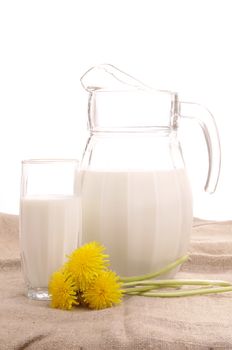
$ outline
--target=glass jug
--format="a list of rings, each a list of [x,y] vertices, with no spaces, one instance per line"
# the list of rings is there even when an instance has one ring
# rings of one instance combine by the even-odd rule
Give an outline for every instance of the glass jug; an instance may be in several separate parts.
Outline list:
[[[82,243],[98,241],[105,245],[111,261],[111,268],[120,275],[129,276],[147,273],[159,269],[187,253],[191,233],[193,216],[192,209],[192,194],[182,155],[181,147],[178,138],[178,124],[181,117],[196,118],[203,130],[209,154],[209,170],[205,190],[211,193],[215,190],[219,176],[220,164],[220,147],[216,125],[211,114],[204,110],[204,116],[200,105],[180,102],[177,93],[152,89],[111,65],[99,65],[88,70],[81,79],[83,87],[89,92],[88,113],[88,120],[90,135],[83,156],[80,175],[81,185],[82,220]]]

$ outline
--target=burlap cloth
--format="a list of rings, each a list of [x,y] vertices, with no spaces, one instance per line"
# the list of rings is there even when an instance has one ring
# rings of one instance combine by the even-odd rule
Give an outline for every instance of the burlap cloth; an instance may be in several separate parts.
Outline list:
[[[20,269],[18,238],[18,216],[0,214],[0,350],[11,349],[78,349],[172,349],[232,349],[232,293],[214,295],[167,299],[138,297],[139,296],[126,297],[121,305],[100,311],[92,311],[79,308],[72,311],[57,310],[49,308],[48,303],[28,300],[24,295],[24,284]],[[232,222],[213,223],[213,222],[195,222],[190,251],[191,261],[185,263],[177,277],[223,279],[232,280]]]

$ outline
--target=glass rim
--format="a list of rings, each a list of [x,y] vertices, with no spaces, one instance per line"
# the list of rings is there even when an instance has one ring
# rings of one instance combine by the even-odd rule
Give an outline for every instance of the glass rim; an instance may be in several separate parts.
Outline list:
[[[35,159],[31,158],[33,159],[29,159],[23,160],[20,162],[23,164],[37,164],[58,163],[76,163],[78,165],[80,163],[78,159],[70,158],[33,158]]]

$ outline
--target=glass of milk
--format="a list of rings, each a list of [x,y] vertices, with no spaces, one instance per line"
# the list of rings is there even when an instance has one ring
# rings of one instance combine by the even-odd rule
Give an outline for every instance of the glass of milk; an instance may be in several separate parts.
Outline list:
[[[60,268],[66,260],[67,256],[78,246],[79,234],[79,200],[77,191],[78,161],[74,159],[33,159],[22,161],[21,197],[20,200],[20,242],[22,269],[27,288],[27,296],[32,299],[41,300],[49,300],[48,287],[49,279],[52,273]]]

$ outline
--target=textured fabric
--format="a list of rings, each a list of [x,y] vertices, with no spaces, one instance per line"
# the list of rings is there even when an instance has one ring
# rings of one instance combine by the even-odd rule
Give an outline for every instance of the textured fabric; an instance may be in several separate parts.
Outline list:
[[[24,284],[20,269],[18,233],[18,217],[4,214],[0,214],[0,350],[15,349],[19,350],[26,349],[57,349],[95,349],[162,349],[173,350],[192,349],[196,350],[207,349],[232,349],[232,293],[214,295],[167,299],[138,297],[139,296],[126,297],[121,305],[116,307],[99,311],[94,311],[78,308],[72,311],[62,311],[49,308],[48,302],[43,302],[28,300],[24,295]],[[224,222],[220,223],[195,221],[192,237],[190,251],[191,258],[182,268],[176,277],[183,278],[207,278],[232,280],[232,222]]]

